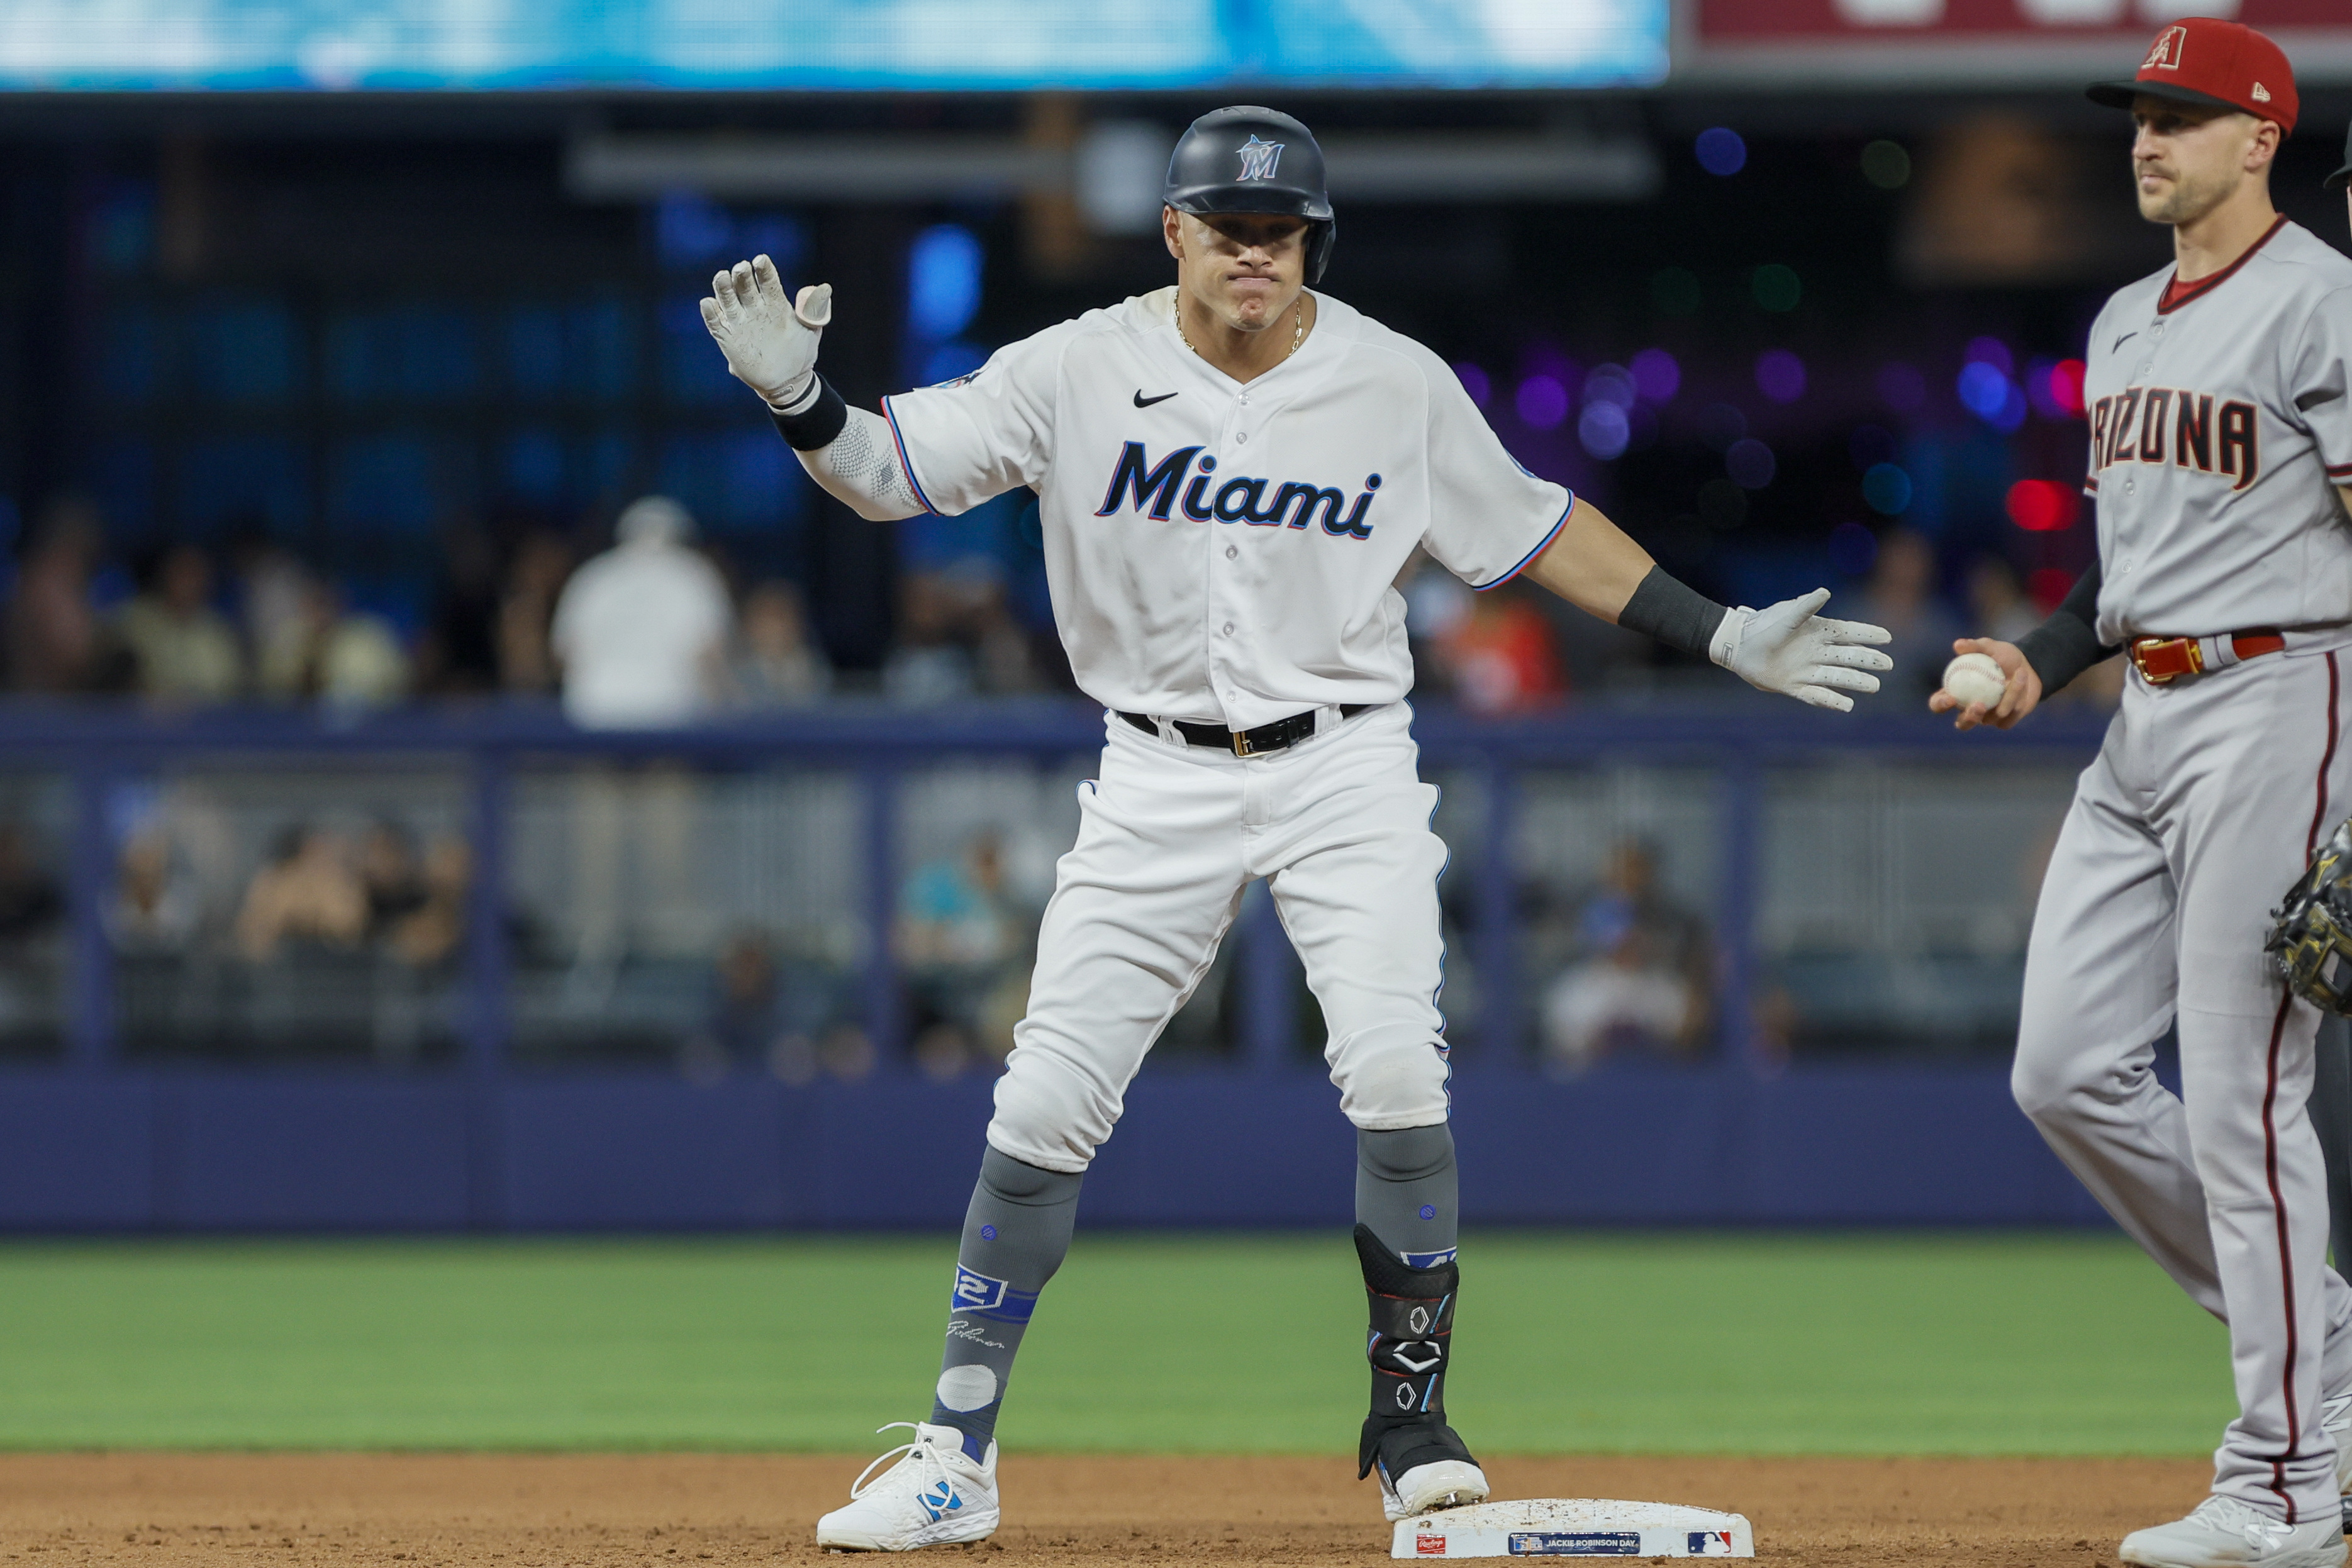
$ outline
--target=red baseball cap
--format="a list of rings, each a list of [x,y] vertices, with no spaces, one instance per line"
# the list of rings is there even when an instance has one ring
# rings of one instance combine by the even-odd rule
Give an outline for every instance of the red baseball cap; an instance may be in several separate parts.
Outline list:
[[[2164,28],[2156,37],[2133,80],[2094,84],[2085,92],[2094,102],[2128,110],[2138,94],[2243,111],[2275,123],[2291,134],[2297,118],[2298,101],[2292,68],[2284,52],[2268,37],[2239,23],[2210,17],[2187,17]]]

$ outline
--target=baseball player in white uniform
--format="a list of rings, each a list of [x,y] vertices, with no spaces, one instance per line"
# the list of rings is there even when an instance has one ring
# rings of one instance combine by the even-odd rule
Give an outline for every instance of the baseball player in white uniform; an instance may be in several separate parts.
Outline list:
[[[1082,824],[1043,920],[1028,1009],[1003,1077],[961,1246],[934,1410],[817,1527],[828,1548],[899,1550],[984,1539],[998,1524],[994,1422],[1031,1308],[1067,1250],[1080,1183],[1148,1050],[1207,971],[1249,881],[1265,877],[1330,1030],[1325,1056],[1359,1142],[1357,1245],[1370,1299],[1370,1409],[1360,1436],[1360,1474],[1377,1473],[1389,1518],[1485,1499],[1488,1483],[1445,1417],[1443,1393],[1458,1278],[1437,882],[1447,851],[1429,829],[1437,790],[1419,780],[1406,696],[1412,678],[1397,577],[1418,549],[1481,589],[1527,574],[1589,612],[1711,657],[1758,686],[1839,710],[1877,687],[1885,631],[1819,617],[1825,590],[1758,612],[1715,605],[1665,574],[1597,509],[1514,463],[1438,357],[1311,288],[1334,241],[1320,149],[1299,121],[1269,110],[1234,107],[1202,117],[1180,140],[1162,195],[1178,284],[1013,342],[962,381],[886,399],[881,415],[848,408],[814,370],[830,289],[812,285],[791,300],[766,256],[719,275],[702,310],[735,375],[761,394],[815,481],[869,519],[961,511],[1021,485],[1038,493],[1056,621],[1080,688],[1108,708],[1100,777],[1081,787]]]
[[[1939,691],[1930,704],[1963,727],[2012,725],[2091,663],[2123,650],[2133,667],[2100,756],[2084,772],[2047,871],[2030,942],[2013,1083],[2018,1103],[2106,1209],[2198,1302],[2228,1322],[2240,1412],[2218,1449],[2211,1494],[2183,1520],[2134,1532],[2120,1546],[2123,1562],[2178,1568],[2253,1563],[2289,1568],[2342,1563],[2343,1438],[2352,1395],[2352,1290],[2326,1262],[2329,1217],[2322,1153],[2308,1117],[2317,1009],[2291,993],[2263,954],[2271,910],[2352,802],[2352,748],[2342,744],[2352,643],[2352,536],[2340,487],[2352,480],[2352,261],[2273,210],[2268,172],[2298,110],[2291,68],[2274,43],[2239,24],[2196,17],[2162,30],[2134,80],[2094,86],[2091,97],[2135,114],[2134,170],[2142,215],[2174,229],[2176,266],[2116,291],[2091,328],[2086,385],[2098,559],[2057,612],[2019,643],[1963,640],[2003,666],[2005,690],[1990,711]],[[2183,1091],[2176,1099],[2153,1076],[2151,1046],[2176,1024]]]

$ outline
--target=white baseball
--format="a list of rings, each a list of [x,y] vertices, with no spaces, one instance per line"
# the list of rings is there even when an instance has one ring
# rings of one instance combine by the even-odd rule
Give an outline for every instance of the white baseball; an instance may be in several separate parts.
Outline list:
[[[1942,677],[1943,689],[1965,706],[1979,703],[1989,712],[1999,705],[2006,688],[2006,677],[1996,659],[1983,653],[1967,653],[1955,657],[1947,666]]]

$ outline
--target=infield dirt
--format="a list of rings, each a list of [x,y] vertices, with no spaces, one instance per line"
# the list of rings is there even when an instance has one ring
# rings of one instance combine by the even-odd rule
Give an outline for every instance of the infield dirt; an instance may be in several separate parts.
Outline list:
[[[299,1564],[547,1568],[820,1561],[811,1537],[816,1515],[844,1500],[863,1456],[116,1454],[0,1456],[0,1554],[26,1567],[192,1562],[268,1568]],[[1745,1512],[1755,1527],[1759,1558],[1851,1568],[1966,1564],[1994,1568],[2084,1568],[2115,1563],[2115,1544],[2129,1529],[2179,1516],[2202,1494],[2210,1470],[2203,1459],[1639,1458],[1491,1458],[1487,1467],[1501,1496],[1617,1496],[1692,1503]],[[1344,1459],[1014,1456],[1003,1464],[1009,1522],[990,1543],[940,1553],[950,1563],[1050,1565],[1186,1563],[1370,1563],[1387,1560],[1388,1535],[1370,1489]]]

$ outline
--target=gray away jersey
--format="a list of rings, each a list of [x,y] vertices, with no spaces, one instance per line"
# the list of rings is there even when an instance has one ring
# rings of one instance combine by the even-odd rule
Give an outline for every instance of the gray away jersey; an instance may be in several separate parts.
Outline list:
[[[1038,492],[1045,560],[1058,628],[1081,690],[1113,709],[1249,728],[1321,705],[1380,704],[1404,697],[1412,682],[1402,599],[1391,585],[1417,545],[1475,587],[1491,587],[1514,576],[1556,534],[1574,503],[1567,489],[1532,476],[1512,460],[1448,367],[1424,348],[1319,293],[1317,326],[1295,355],[1244,386],[1194,356],[1174,330],[1171,287],[1064,323],[1002,349],[972,377],[884,400],[902,461],[926,507],[952,515],[1022,485]]]
[[[2200,636],[2257,627],[2340,628],[2352,622],[2352,531],[2334,486],[2352,482],[2352,401],[2347,362],[2352,360],[2352,260],[2284,217],[2235,265],[2185,288],[2168,310],[2162,303],[2170,271],[2139,280],[2114,294],[2091,329],[2084,393],[2092,432],[2088,493],[2095,497],[2103,579],[2096,631],[2111,646],[2137,636]]]

